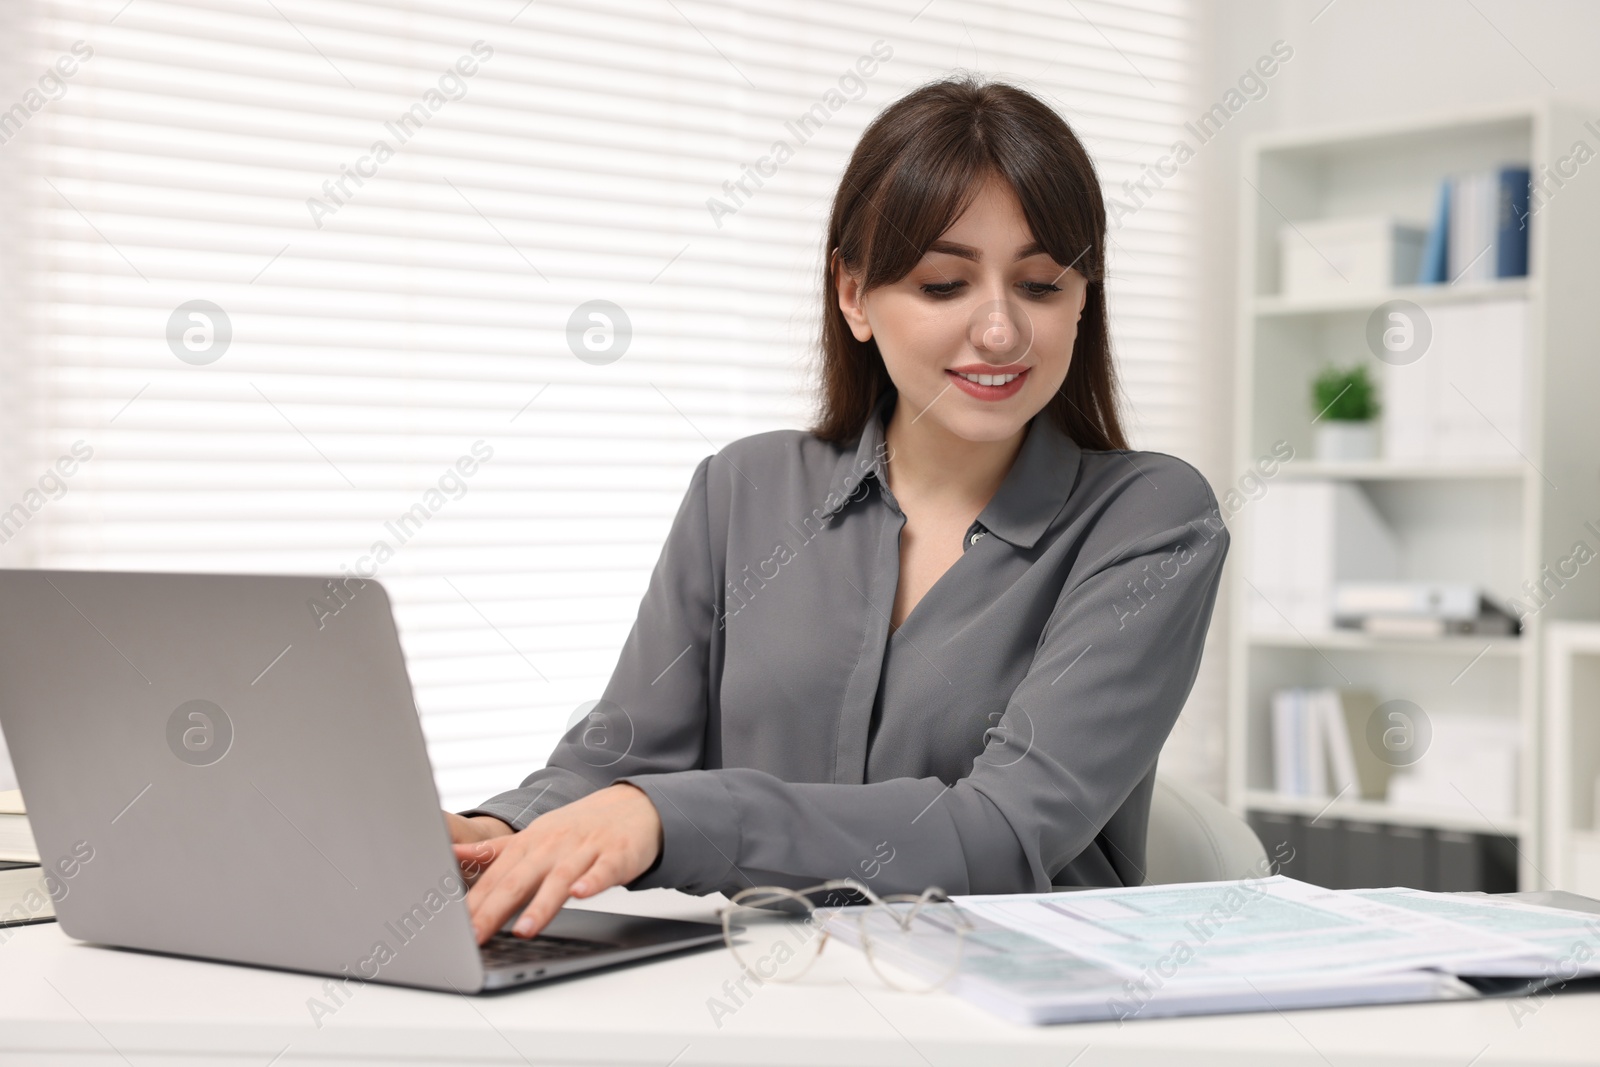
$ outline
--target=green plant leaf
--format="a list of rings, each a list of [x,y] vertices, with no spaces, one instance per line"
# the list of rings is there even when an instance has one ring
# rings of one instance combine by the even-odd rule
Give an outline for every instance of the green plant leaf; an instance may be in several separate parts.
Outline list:
[[[1327,366],[1314,379],[1312,389],[1312,417],[1336,421],[1367,421],[1376,417],[1380,410],[1376,386],[1366,364],[1357,364],[1349,367]]]

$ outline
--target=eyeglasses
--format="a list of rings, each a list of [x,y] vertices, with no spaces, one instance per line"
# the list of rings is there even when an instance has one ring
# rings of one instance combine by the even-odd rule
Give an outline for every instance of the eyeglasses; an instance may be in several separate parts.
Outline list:
[[[874,972],[888,987],[905,992],[929,992],[940,988],[958,973],[967,936],[976,928],[939,887],[931,887],[918,894],[895,894],[881,897],[855,879],[837,879],[799,890],[771,886],[753,887],[737,892],[721,913],[725,942],[743,970],[759,982],[793,982],[806,973],[821,953],[832,932],[848,942],[856,938]],[[842,910],[860,904],[846,897],[846,891],[864,897],[868,903],[853,913],[854,922],[842,926],[838,920]],[[814,894],[826,895],[820,906],[809,898]],[[750,935],[744,944],[735,940],[736,935]]]

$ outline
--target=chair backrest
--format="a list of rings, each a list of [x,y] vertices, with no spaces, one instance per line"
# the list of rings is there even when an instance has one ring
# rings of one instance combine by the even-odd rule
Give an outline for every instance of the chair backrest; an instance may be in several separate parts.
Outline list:
[[[1261,877],[1271,874],[1264,847],[1250,825],[1202,790],[1158,772],[1152,797],[1146,847],[1146,885]]]

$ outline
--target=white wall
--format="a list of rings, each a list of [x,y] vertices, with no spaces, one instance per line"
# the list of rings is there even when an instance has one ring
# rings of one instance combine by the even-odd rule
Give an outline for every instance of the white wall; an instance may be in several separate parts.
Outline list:
[[[1218,99],[1277,39],[1287,42],[1294,54],[1266,83],[1266,94],[1243,107],[1195,156],[1201,274],[1198,324],[1206,439],[1194,461],[1220,490],[1238,477],[1231,454],[1231,409],[1241,149],[1245,133],[1436,113],[1455,108],[1554,94],[1594,102],[1593,113],[1600,119],[1600,67],[1593,54],[1600,41],[1600,4],[1573,0],[1534,3],[1520,0],[1201,0],[1199,111]],[[1163,767],[1195,780],[1221,795],[1228,604],[1218,604],[1205,662],[1182,727],[1175,732],[1163,757]]]

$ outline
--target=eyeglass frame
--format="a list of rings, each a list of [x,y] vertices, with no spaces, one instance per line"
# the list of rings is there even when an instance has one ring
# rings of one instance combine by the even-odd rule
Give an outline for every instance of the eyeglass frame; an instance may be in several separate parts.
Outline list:
[[[864,883],[852,878],[841,878],[800,889],[778,886],[752,886],[738,891],[720,911],[725,944],[744,972],[760,983],[769,981],[792,983],[803,977],[820,957],[831,934],[824,923],[816,927],[821,939],[815,952],[797,974],[784,978],[762,976],[740,955],[733,942],[732,914],[739,906],[754,911],[765,910],[754,905],[739,905],[740,898],[760,893],[797,898],[806,908],[806,918],[792,921],[813,922],[819,906],[809,899],[810,894],[848,890],[866,898],[869,903],[857,916],[863,950],[874,973],[889,987],[898,991],[924,993],[939,990],[959,973],[967,938],[977,928],[941,887],[929,886],[919,894],[904,893],[881,896]],[[936,983],[924,989],[911,989],[898,984],[881,970],[871,950],[871,939],[866,930],[866,918],[877,908],[883,908],[903,930],[909,929],[924,905],[931,903],[947,903],[958,921],[956,953],[950,970]],[[911,903],[912,907],[903,921],[889,904]],[[838,911],[854,905],[821,905]]]

